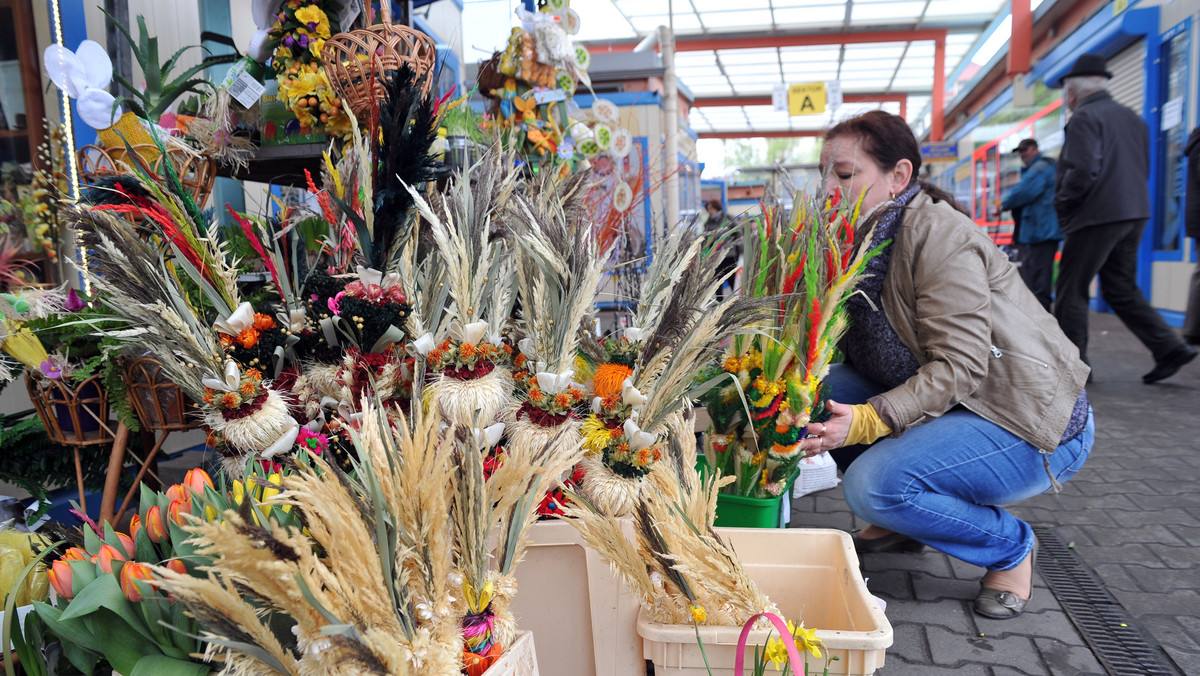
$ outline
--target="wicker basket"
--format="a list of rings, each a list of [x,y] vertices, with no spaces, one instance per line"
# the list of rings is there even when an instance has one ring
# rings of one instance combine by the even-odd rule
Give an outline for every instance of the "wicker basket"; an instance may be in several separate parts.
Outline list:
[[[199,208],[203,209],[211,194],[216,174],[216,163],[210,156],[191,152],[175,146],[168,146],[166,156],[183,185],[189,192]],[[90,184],[103,176],[117,174],[126,175],[131,172],[122,166],[127,163],[127,151],[124,147],[117,149],[85,144],[78,151],[77,155],[80,174],[85,183]],[[155,144],[131,145],[133,150],[155,174],[162,174],[163,155]]]
[[[402,64],[408,64],[422,81],[421,90],[423,97],[428,95],[434,82],[431,73],[436,60],[435,42],[425,34],[402,25],[392,25],[389,2],[382,2],[383,23],[365,28],[337,34],[324,42],[321,54],[327,79],[346,105],[359,119],[364,119],[373,104],[385,98],[385,79],[394,76]]]
[[[26,383],[29,396],[51,440],[59,444],[75,446],[85,446],[109,444],[113,439],[110,423],[108,397],[98,374],[77,383],[65,383],[61,380],[37,379],[27,372]]]
[[[125,378],[130,398],[140,421],[145,429],[155,432],[167,432],[191,430],[199,427],[201,422],[196,405],[182,391],[178,386],[167,378],[159,361],[151,357],[141,357],[130,362],[125,369]]]

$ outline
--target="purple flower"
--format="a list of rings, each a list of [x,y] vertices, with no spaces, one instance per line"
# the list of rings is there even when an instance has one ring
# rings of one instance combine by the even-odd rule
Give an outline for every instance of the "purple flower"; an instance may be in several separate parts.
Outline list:
[[[295,44],[295,40],[291,34],[289,34],[284,38],[283,42],[286,47],[291,48]]]
[[[59,379],[62,375],[62,369],[55,364],[50,358],[42,361],[39,365],[39,367],[44,376],[50,379]]]
[[[73,287],[68,292],[64,308],[70,312],[79,312],[87,307],[86,303],[82,300]]]
[[[309,44],[309,37],[306,35],[300,35],[299,40],[299,45],[301,49],[307,49]]]
[[[310,31],[316,31],[318,26],[318,23],[314,21],[307,22],[307,26]]]

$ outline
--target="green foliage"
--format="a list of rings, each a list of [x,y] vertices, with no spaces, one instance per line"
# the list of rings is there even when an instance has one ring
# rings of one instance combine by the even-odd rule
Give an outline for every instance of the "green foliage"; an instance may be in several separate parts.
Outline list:
[[[172,77],[180,57],[188,50],[199,45],[184,46],[165,61],[159,62],[158,38],[149,36],[143,15],[137,17],[139,34],[136,41],[124,25],[105,11],[105,15],[125,39],[145,77],[145,86],[141,88],[135,86],[119,73],[114,72],[113,78],[130,93],[117,98],[113,105],[125,104],[138,117],[157,123],[175,100],[187,93],[200,93],[205,88],[215,94],[215,87],[202,77],[196,77],[206,69],[215,65],[235,62],[239,56],[235,54],[207,56],[199,63]]]
[[[43,510],[30,519],[36,521],[49,507],[50,490],[75,483],[75,470],[72,450],[55,444],[50,440],[40,419],[31,410],[0,416],[0,481],[14,484],[42,502]],[[81,450],[81,456],[85,490],[102,491],[109,456],[105,448],[90,447]]]
[[[447,136],[464,136],[477,143],[486,144],[490,141],[488,135],[482,126],[484,120],[482,114],[476,111],[465,101],[444,113],[439,125],[446,128]]]
[[[73,368],[63,376],[77,383],[98,374],[116,418],[125,423],[131,431],[140,431],[140,425],[129,399],[126,385],[117,352],[126,343],[110,337],[96,335],[97,325],[112,327],[114,314],[100,301],[94,298],[92,304],[79,311],[30,320],[25,326],[35,333],[48,352],[61,354]]]

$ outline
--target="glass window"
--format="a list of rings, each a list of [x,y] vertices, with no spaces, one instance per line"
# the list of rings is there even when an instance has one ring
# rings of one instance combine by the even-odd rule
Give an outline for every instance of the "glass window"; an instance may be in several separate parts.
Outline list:
[[[1185,160],[1183,152],[1189,130],[1184,120],[1188,119],[1187,110],[1187,95],[1189,72],[1188,56],[1190,40],[1188,30],[1172,38],[1162,46],[1164,79],[1161,128],[1160,132],[1161,178],[1158,183],[1160,205],[1158,222],[1155,229],[1155,246],[1157,250],[1175,251],[1180,249],[1183,229],[1183,204],[1185,196]]]

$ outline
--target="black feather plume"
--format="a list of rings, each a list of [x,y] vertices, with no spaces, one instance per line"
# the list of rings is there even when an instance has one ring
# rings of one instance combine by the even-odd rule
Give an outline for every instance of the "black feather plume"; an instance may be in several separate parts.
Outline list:
[[[434,100],[420,91],[424,77],[417,77],[410,66],[402,64],[396,75],[387,81],[385,96],[379,107],[379,135],[373,138],[382,138],[382,145],[378,150],[374,183],[374,229],[371,245],[371,267],[382,270],[389,251],[397,238],[406,236],[411,226],[410,215],[413,199],[401,183],[417,186],[435,179],[443,168],[442,163],[430,155],[430,149],[437,136],[434,114]]]

